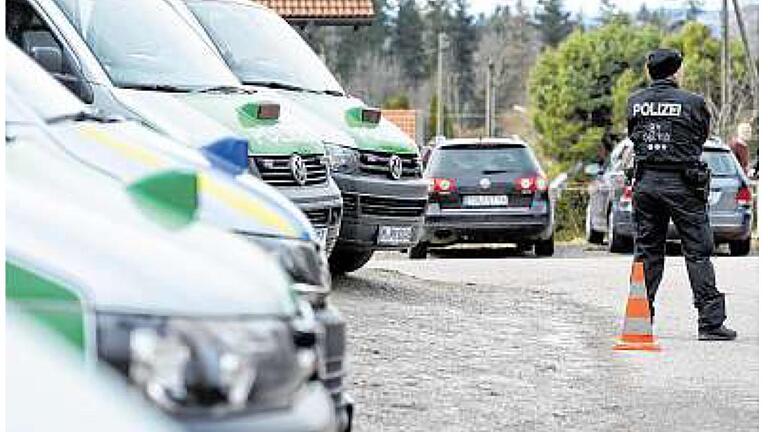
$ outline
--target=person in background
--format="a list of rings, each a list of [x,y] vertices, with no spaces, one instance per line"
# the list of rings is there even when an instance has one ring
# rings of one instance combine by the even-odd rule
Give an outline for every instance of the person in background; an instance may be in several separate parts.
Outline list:
[[[739,162],[744,171],[745,172],[749,172],[749,158],[750,158],[748,142],[751,138],[752,134],[752,129],[749,123],[744,122],[739,124],[737,128],[737,135],[729,142],[729,146]]]

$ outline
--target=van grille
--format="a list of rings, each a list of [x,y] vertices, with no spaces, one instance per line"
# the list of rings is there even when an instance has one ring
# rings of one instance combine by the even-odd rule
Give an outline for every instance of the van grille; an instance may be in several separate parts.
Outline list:
[[[289,161],[291,156],[256,156],[251,158],[255,164],[259,174],[264,182],[274,186],[298,186],[300,185],[295,178],[291,170]],[[317,185],[326,183],[328,179],[328,167],[323,155],[301,155],[307,171],[307,177],[304,185]]]
[[[371,174],[376,174],[388,176],[390,172],[389,163],[393,153],[369,151],[360,151],[359,156],[359,164],[361,171]],[[401,178],[411,177],[416,178],[421,176],[421,164],[416,154],[406,155],[398,154],[402,161],[403,169]]]
[[[426,205],[426,199],[408,199],[367,195],[359,195],[360,205],[360,209],[363,214],[390,217],[420,217],[424,214]]]

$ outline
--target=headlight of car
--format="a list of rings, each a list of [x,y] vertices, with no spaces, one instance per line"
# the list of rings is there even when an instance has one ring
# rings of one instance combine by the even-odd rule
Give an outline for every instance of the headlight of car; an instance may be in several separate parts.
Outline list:
[[[292,280],[294,290],[313,306],[318,307],[323,305],[327,296],[330,292],[331,279],[326,256],[320,245],[315,242],[300,240],[254,235],[243,233],[245,237],[275,256]]]
[[[316,359],[311,349],[296,349],[290,324],[276,319],[260,319],[222,320],[149,316],[125,314],[97,313],[97,346],[99,358],[118,369],[151,400],[167,411],[177,414],[226,413],[241,410],[247,405],[268,409],[288,407],[292,397],[315,370]]]
[[[328,158],[331,171],[342,173],[349,173],[354,171],[357,169],[358,161],[358,154],[357,150],[342,146],[330,143],[325,143],[326,154]]]

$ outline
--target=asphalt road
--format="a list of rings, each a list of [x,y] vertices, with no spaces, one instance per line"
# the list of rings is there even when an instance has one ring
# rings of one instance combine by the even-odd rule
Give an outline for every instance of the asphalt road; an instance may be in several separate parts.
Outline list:
[[[510,250],[488,249],[441,253],[422,261],[410,261],[398,253],[381,254],[364,269],[336,281],[332,299],[348,317],[352,393],[357,401],[356,429],[363,431],[572,430],[746,431],[758,429],[758,257],[736,258],[720,256],[714,258],[719,284],[727,296],[729,324],[741,333],[737,342],[696,342],[696,317],[682,257],[670,257],[658,299],[656,331],[662,347],[661,353],[618,353],[610,350],[620,330],[627,292],[631,256],[607,254],[599,248],[571,246],[560,248],[555,258],[541,259]]]

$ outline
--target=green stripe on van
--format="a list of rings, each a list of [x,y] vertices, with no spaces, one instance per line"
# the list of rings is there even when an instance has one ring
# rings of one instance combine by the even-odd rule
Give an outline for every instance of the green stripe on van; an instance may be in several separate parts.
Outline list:
[[[43,276],[6,261],[6,299],[14,304],[44,325],[63,336],[66,340],[82,350],[84,349],[85,338],[84,317],[84,307],[77,295],[63,285]]]

